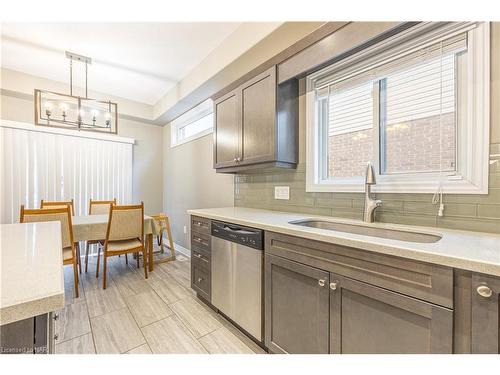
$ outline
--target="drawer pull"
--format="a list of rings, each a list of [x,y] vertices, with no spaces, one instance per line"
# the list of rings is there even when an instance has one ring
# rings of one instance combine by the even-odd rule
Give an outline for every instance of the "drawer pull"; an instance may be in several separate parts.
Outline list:
[[[477,293],[481,296],[485,298],[489,298],[493,295],[492,289],[485,285],[482,285],[477,288]]]
[[[324,287],[325,285],[325,281],[324,279],[320,279],[318,280],[318,284],[320,287]]]
[[[202,279],[204,278],[200,277],[197,279],[198,283],[200,283],[204,280]]]
[[[193,240],[196,242],[205,246],[208,246],[208,243],[204,242],[201,238],[197,237],[193,237]]]
[[[331,282],[329,285],[331,290],[336,290],[338,285],[338,281],[334,281],[336,282]]]

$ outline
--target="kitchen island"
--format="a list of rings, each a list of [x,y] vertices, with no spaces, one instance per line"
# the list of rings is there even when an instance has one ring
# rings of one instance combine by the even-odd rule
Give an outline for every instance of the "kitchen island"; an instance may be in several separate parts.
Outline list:
[[[43,222],[39,223],[6,224],[0,225],[0,326],[1,334],[0,353],[53,353],[54,341],[54,322],[57,317],[54,312],[64,307],[64,286],[61,244],[61,230],[59,222]]]

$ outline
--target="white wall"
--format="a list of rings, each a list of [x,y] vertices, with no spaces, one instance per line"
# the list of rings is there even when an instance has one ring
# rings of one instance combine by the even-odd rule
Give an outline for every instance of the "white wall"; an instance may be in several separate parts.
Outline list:
[[[137,141],[133,149],[133,167],[134,171],[133,182],[133,198],[135,202],[144,201],[146,213],[152,214],[161,212],[163,204],[162,199],[162,127],[120,118],[118,121],[118,135],[133,138]],[[10,120],[29,123],[33,124],[34,114],[34,107],[33,100],[25,97],[18,97],[2,94],[0,97],[0,118]]]
[[[186,210],[197,208],[209,208],[234,206],[234,194],[233,175],[217,174],[213,168],[213,135],[211,134],[173,148],[170,147],[170,125],[163,127],[164,158],[163,162],[164,176],[163,184],[164,188],[164,211],[170,218],[173,234],[173,238],[175,242],[190,249],[190,232],[189,217]],[[186,233],[183,232],[186,225]]]

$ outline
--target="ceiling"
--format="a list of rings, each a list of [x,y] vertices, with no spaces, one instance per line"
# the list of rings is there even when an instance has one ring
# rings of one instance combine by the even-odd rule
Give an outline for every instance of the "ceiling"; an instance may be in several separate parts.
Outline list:
[[[194,23],[2,23],[1,62],[2,67],[69,84],[69,61],[65,57],[64,50],[91,57],[93,61],[89,68],[89,90],[106,93],[151,105],[155,104],[167,91],[173,87],[241,25],[241,23],[219,22],[198,22]],[[84,66],[80,63],[74,63],[74,85],[84,87]]]

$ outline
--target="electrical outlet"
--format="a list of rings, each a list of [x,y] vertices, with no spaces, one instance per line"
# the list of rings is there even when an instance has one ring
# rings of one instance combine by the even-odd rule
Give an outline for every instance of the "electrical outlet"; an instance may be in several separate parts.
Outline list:
[[[184,225],[183,230],[184,234],[188,233],[187,232],[187,227],[185,226]]]
[[[275,186],[275,190],[274,197],[275,199],[284,200],[289,200],[290,192],[290,187],[288,186]]]

